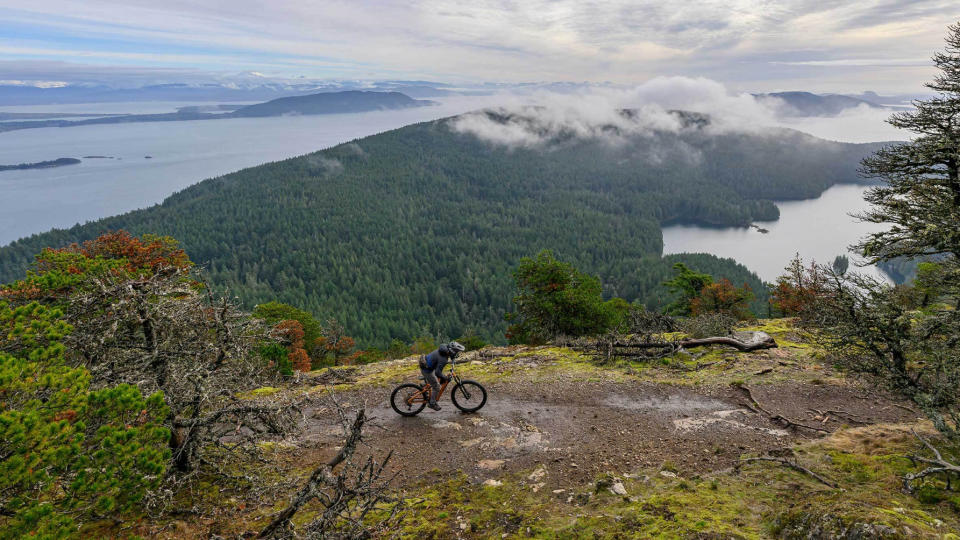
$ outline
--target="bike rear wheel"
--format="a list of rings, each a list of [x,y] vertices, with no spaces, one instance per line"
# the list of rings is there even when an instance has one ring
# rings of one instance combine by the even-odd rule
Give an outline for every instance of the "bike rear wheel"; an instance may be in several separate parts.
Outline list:
[[[487,393],[483,386],[478,382],[469,380],[463,380],[453,388],[451,395],[453,403],[457,408],[466,413],[476,412],[485,405],[487,398]]]
[[[426,404],[426,400],[420,397],[415,397],[416,401],[410,402],[416,394],[420,393],[422,389],[420,385],[409,383],[396,386],[391,395],[391,406],[398,414],[410,417],[415,416],[425,408]]]

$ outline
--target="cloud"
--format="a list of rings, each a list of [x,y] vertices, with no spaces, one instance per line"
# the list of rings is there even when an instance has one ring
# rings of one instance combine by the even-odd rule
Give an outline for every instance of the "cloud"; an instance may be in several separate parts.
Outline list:
[[[328,158],[321,155],[314,154],[306,157],[305,160],[312,173],[321,176],[332,176],[338,174],[343,171],[344,167],[340,161],[334,158]]]
[[[705,76],[754,91],[782,88],[785,82],[818,91],[905,90],[906,81],[898,69],[900,59],[926,58],[941,45],[946,25],[956,20],[956,2],[945,0],[864,0],[856,2],[823,2],[819,0],[700,0],[673,4],[656,0],[525,0],[476,0],[466,3],[454,0],[307,2],[300,0],[209,2],[134,0],[43,1],[8,0],[0,10],[6,30],[0,45],[9,58],[29,60],[65,60],[174,68],[255,70],[268,75],[305,75],[309,77],[426,78],[465,81],[490,80],[592,80],[634,84],[661,75]],[[824,66],[846,66],[844,73],[823,73]],[[851,58],[870,61],[851,64]]]
[[[884,123],[891,111],[863,106],[846,110],[833,118],[789,117],[779,115],[779,104],[774,99],[757,99],[752,94],[735,92],[719,82],[704,78],[660,77],[631,88],[589,88],[567,93],[543,91],[521,96],[501,96],[501,106],[465,114],[451,120],[451,128],[458,132],[471,134],[492,143],[514,148],[546,147],[570,137],[599,140],[616,145],[628,143],[632,137],[648,137],[657,133],[677,133],[684,129],[702,129],[709,133],[753,132],[780,127],[794,128],[827,139],[851,142],[905,139],[908,135]],[[706,126],[697,125],[678,115],[674,111],[701,113],[710,119]],[[696,160],[693,151],[684,153]]]
[[[902,59],[894,58],[873,58],[822,60],[786,61],[776,61],[770,63],[774,64],[804,66],[838,67],[853,66],[925,66],[930,63],[929,58],[924,57],[922,58],[906,58]]]
[[[497,108],[462,115],[451,122],[453,130],[471,134],[488,141],[512,147],[531,147],[572,136],[581,139],[599,139],[618,144],[630,137],[647,136],[659,132],[677,132],[690,124],[671,110],[706,114],[711,119],[706,129],[713,132],[742,131],[776,123],[774,110],[766,103],[754,99],[752,95],[732,93],[719,82],[703,78],[660,77],[640,85],[627,89],[593,88],[573,93],[540,92],[529,96],[506,98],[512,102]]]

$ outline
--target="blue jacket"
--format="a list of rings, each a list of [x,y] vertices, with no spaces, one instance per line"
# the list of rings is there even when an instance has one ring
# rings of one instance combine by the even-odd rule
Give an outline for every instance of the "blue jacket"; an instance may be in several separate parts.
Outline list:
[[[428,371],[433,371],[437,377],[441,376],[444,369],[450,358],[450,354],[445,346],[442,346],[427,355],[426,356],[421,364],[421,369]]]

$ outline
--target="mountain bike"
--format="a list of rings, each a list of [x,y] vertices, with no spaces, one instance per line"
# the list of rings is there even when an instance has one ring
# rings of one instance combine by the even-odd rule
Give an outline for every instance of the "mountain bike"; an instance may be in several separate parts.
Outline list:
[[[438,399],[442,396],[449,383],[454,382],[451,397],[453,404],[464,413],[472,413],[477,411],[485,405],[487,398],[486,390],[480,383],[470,380],[461,379],[456,372],[456,363],[452,358],[449,376],[439,389]],[[421,412],[428,405],[431,389],[430,385],[426,383],[421,384],[405,383],[396,387],[391,394],[391,406],[400,415],[411,417]]]

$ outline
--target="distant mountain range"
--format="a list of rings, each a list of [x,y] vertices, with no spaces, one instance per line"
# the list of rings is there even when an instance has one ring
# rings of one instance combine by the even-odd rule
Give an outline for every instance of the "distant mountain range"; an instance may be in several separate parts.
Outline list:
[[[202,107],[183,107],[172,113],[125,115],[116,115],[80,120],[55,119],[34,121],[20,121],[0,122],[0,132],[36,128],[61,127],[142,122],[162,122],[192,120],[213,120],[233,118],[262,117],[293,115],[313,115],[362,112],[428,106],[435,103],[427,100],[416,100],[398,92],[345,91],[312,94],[301,96],[278,98],[267,102],[245,106],[240,106],[231,112],[217,113],[203,112],[209,109]]]
[[[772,104],[779,114],[783,116],[836,116],[846,110],[862,106],[870,108],[885,108],[883,105],[857,97],[837,94],[817,94],[800,91],[754,94],[759,101]],[[875,93],[869,93],[879,98]]]

